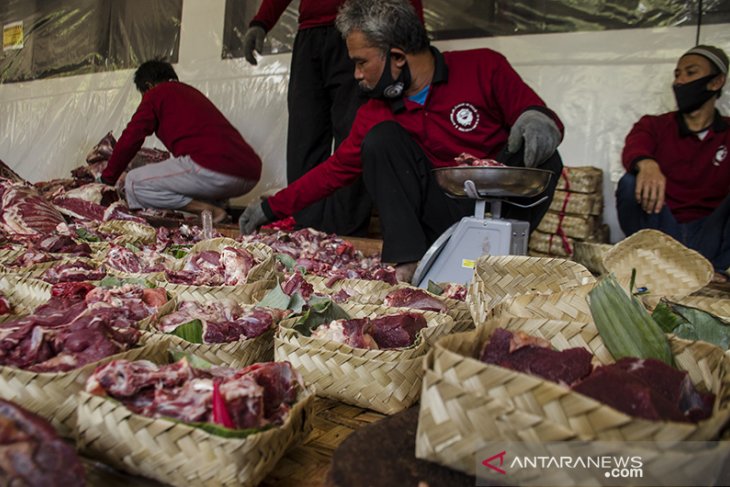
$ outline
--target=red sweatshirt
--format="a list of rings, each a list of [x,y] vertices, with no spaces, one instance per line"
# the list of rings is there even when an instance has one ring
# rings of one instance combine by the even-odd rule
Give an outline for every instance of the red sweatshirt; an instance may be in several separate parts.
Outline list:
[[[479,158],[495,158],[506,145],[510,129],[520,114],[529,108],[536,108],[552,116],[562,132],[563,127],[557,116],[546,108],[542,99],[525,83],[501,54],[488,49],[448,52],[442,54],[432,47],[436,63],[433,81],[424,106],[406,99],[404,109],[395,111],[386,100],[371,99],[359,109],[349,135],[329,158],[297,180],[268,199],[268,209],[277,217],[288,216],[327,196],[337,189],[353,182],[361,173],[360,146],[371,128],[384,121],[396,121],[408,132],[424,151],[435,167],[454,166],[454,158],[465,151]]]
[[[656,116],[644,116],[634,126],[626,138],[622,156],[622,161],[628,172],[634,170],[634,164],[642,159],[648,158],[656,160],[666,179],[665,195],[667,204],[678,222],[684,223],[702,218],[713,212],[730,193],[730,159],[728,152],[730,145],[730,118],[721,116],[717,112],[714,121],[703,140],[688,130],[679,112],[671,112]]]
[[[256,181],[260,179],[262,164],[261,160],[236,129],[205,95],[193,87],[177,81],[162,82],[145,92],[139,106],[116,144],[111,158],[102,175],[104,181],[111,184],[116,181],[139,150],[147,136],[155,133],[159,139],[175,157],[188,155],[199,165],[213,171]]]
[[[299,29],[301,30],[320,26],[333,25],[338,10],[345,0],[301,0],[299,7]],[[257,13],[251,21],[250,25],[258,25],[264,28],[267,32],[272,29],[288,6],[292,0],[263,0],[263,1]],[[422,0],[410,0],[414,7],[419,17],[423,21],[423,13]]]

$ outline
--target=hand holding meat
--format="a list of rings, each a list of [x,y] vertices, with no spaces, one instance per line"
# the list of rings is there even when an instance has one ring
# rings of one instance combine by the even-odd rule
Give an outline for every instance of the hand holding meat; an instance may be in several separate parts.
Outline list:
[[[555,122],[548,116],[537,110],[526,110],[517,119],[510,132],[508,140],[508,151],[516,154],[524,144],[524,161],[525,167],[537,167],[553,155],[561,140],[561,133]]]
[[[245,211],[242,214],[239,219],[239,226],[241,234],[246,235],[253,233],[261,224],[268,223],[269,219],[265,214],[262,207],[263,203],[264,202],[261,201],[253,203],[246,207]]]
[[[666,178],[662,172],[657,161],[650,159],[643,159],[637,163],[638,174],[636,180],[636,199],[646,213],[660,213],[665,201],[665,196]]]
[[[257,61],[254,55],[254,50],[261,54],[263,50],[263,45],[266,34],[265,30],[259,26],[252,26],[245,33],[243,42],[244,56],[249,63],[253,65],[257,65]]]

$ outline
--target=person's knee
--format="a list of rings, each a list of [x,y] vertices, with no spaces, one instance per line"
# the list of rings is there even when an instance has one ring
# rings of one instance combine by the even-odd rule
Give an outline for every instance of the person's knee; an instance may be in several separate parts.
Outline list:
[[[627,172],[619,181],[617,186],[615,195],[617,202],[623,202],[628,201],[635,202],[636,200],[635,194],[636,188],[636,175]]]
[[[403,136],[407,134],[400,124],[394,121],[385,121],[376,125],[366,134],[361,145],[361,152],[363,163],[377,159],[377,156],[383,152],[395,147],[398,142]]]

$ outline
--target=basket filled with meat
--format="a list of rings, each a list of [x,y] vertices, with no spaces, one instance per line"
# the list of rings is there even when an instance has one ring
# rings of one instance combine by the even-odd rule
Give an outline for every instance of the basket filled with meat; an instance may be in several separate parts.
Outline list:
[[[295,369],[287,362],[257,363],[242,369],[211,365],[194,356],[171,357],[167,351],[158,350],[156,354],[140,361],[115,360],[97,368],[87,381],[78,404],[77,444],[82,452],[117,468],[176,486],[202,485],[256,486],[275,465],[289,447],[295,444],[310,431],[311,405],[313,395]]]
[[[252,304],[274,285],[275,269],[274,257],[270,248],[260,243],[242,244],[232,239],[223,237],[199,242],[192,246],[186,256],[162,273],[157,282],[176,295],[177,299],[198,301],[206,297],[217,299],[228,298],[234,299],[241,303]]]
[[[277,360],[288,360],[301,372],[306,382],[314,386],[318,395],[337,399],[350,404],[375,410],[387,414],[393,414],[410,406],[418,399],[422,374],[422,361],[433,340],[452,331],[455,325],[453,319],[447,315],[431,311],[420,311],[345,303],[338,305],[328,298],[315,297],[311,298],[298,316],[285,320],[281,323],[275,339],[275,356]]]
[[[507,298],[530,293],[548,294],[596,282],[594,276],[582,265],[565,259],[541,257],[517,256],[482,256],[476,262],[473,278],[469,290],[468,300],[474,322],[478,326],[486,321],[490,315],[490,311],[501,301]]]
[[[0,275],[0,323],[22,316],[29,314],[37,307],[48,301],[51,295],[51,285],[45,282],[32,278],[11,274],[6,275]]]
[[[128,284],[117,288],[107,288],[86,283],[63,283],[52,287],[48,301],[37,307],[30,315],[15,318],[0,324],[0,397],[13,401],[50,420],[61,434],[69,435],[75,421],[75,396],[96,365],[120,356],[133,359],[145,356],[149,348],[145,343],[138,328],[157,313],[165,311],[171,304],[164,289],[144,288]]]
[[[176,258],[167,253],[158,251],[155,246],[143,244],[130,244],[120,245],[112,243],[103,253],[98,254],[97,258],[106,269],[109,275],[124,277],[135,277],[158,281],[160,273],[164,272],[167,267],[174,267],[177,263]]]
[[[593,317],[592,323],[531,318],[506,318],[488,321],[474,331],[447,336],[438,341],[426,358],[415,455],[474,475],[476,454],[488,441],[545,442],[571,440],[641,442],[654,460],[663,443],[715,440],[730,418],[730,359],[721,348],[702,341],[685,340],[664,333],[635,297],[627,295],[612,278],[600,282],[588,296]]]
[[[253,363],[274,360],[274,333],[279,323],[289,312],[285,310],[249,305],[240,304],[229,298],[215,301],[207,300],[188,300],[177,303],[174,310],[164,316],[160,316],[150,324],[148,332],[144,332],[150,340],[166,340],[172,348],[195,355],[214,365],[223,365],[235,368],[247,366]]]

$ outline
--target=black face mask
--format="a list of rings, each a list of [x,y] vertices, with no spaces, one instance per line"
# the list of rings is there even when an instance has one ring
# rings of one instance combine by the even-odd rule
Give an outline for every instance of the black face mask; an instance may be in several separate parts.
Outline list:
[[[411,74],[407,63],[405,63],[397,79],[393,79],[391,71],[391,55],[389,50],[386,55],[386,59],[384,69],[380,79],[374,88],[370,89],[360,87],[362,94],[367,97],[385,99],[394,99],[402,97],[405,92],[409,87],[411,82]]]
[[[719,74],[712,74],[682,85],[673,85],[673,88],[679,112],[684,113],[690,113],[700,108],[707,101],[718,94],[718,91],[708,90],[706,85]]]

